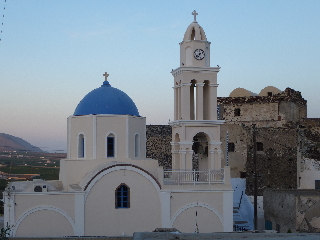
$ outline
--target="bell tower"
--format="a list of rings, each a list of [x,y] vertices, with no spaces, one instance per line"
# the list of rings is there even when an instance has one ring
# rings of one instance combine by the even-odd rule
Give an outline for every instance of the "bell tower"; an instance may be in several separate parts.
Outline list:
[[[185,33],[183,40],[180,44],[180,67],[171,72],[174,78],[174,121],[169,123],[172,127],[172,169],[198,170],[202,171],[213,170],[221,170],[221,156],[220,125],[225,121],[217,120],[217,77],[220,67],[210,67],[210,43],[207,39],[204,30],[198,23],[196,19],[197,13],[193,11],[194,20],[188,27]]]

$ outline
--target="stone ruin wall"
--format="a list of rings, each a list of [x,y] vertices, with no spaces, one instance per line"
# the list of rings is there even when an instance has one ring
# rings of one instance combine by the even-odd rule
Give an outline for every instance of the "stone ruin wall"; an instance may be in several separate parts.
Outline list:
[[[169,125],[147,125],[146,128],[146,157],[158,160],[159,164],[159,166],[163,166],[164,169],[171,169],[172,163],[171,149],[172,133],[172,127]]]
[[[264,215],[266,220],[272,223],[273,230],[279,229],[281,233],[286,233],[289,229],[293,232],[320,232],[320,192],[317,190],[297,190],[293,191],[287,190],[266,190],[264,193]]]
[[[298,141],[296,129],[274,128],[258,128],[256,131],[256,142],[263,142],[263,151],[257,151],[257,159],[256,164],[257,164],[258,188],[258,195],[262,195],[265,188],[277,189],[297,189],[297,163],[298,159],[297,154]],[[247,195],[253,195],[254,177],[253,147],[253,143],[251,139],[248,143],[246,168],[247,176],[246,180],[247,187],[246,191]]]
[[[257,124],[257,127],[290,127],[302,119],[307,118],[307,101],[303,99],[300,92],[287,88],[284,92],[270,96],[259,96],[237,97],[218,97],[219,115],[220,120],[224,120],[229,123],[250,125],[253,123]],[[235,109],[240,109],[240,116],[235,116]]]
[[[222,161],[222,166],[230,166],[230,173],[232,178],[241,178],[241,172],[246,172],[247,150],[247,145],[250,138],[249,132],[243,126],[235,124],[224,124],[220,126],[220,138],[222,143],[221,147],[222,151],[221,157]],[[233,152],[227,152],[227,130],[228,132],[228,142],[233,143],[235,147]],[[228,157],[228,163],[226,162]]]
[[[300,138],[303,140],[301,145],[301,149],[303,157],[306,158],[313,159],[317,161],[320,161],[320,119],[310,118],[303,121],[302,121],[299,127],[300,127]]]

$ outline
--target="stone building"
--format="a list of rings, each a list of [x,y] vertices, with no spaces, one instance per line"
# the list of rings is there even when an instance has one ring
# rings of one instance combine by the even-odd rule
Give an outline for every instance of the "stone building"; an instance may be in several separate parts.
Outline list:
[[[268,188],[294,189],[298,187],[298,181],[301,158],[299,140],[299,126],[306,117],[306,101],[302,98],[301,93],[289,88],[282,92],[274,87],[266,87],[257,95],[243,89],[236,89],[227,97],[218,98],[220,118],[227,122],[222,128],[221,141],[226,140],[228,130],[228,153],[225,151],[224,159],[231,168],[231,177],[247,177],[247,194],[252,196],[253,184],[253,124],[255,124],[257,151],[257,167],[259,195],[262,195],[263,189]],[[225,144],[224,149],[227,149]]]
[[[314,189],[316,183],[320,178],[319,165],[320,157],[318,148],[320,140],[319,129],[319,119],[307,119],[307,102],[298,91],[288,88],[282,92],[274,87],[266,87],[257,95],[243,89],[236,89],[227,97],[218,98],[220,118],[226,121],[226,124],[222,126],[221,139],[225,152],[224,157],[225,165],[228,158],[228,164],[231,168],[231,177],[247,177],[247,194],[252,196],[253,184],[253,124],[255,124],[257,151],[258,194],[262,195],[264,189],[268,188],[275,189],[299,189],[303,188]],[[226,144],[227,132],[228,130],[228,153]]]

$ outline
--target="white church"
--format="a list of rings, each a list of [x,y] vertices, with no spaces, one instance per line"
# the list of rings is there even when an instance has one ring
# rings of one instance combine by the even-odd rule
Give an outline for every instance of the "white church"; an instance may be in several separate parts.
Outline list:
[[[101,86],[88,93],[79,103],[73,115],[68,118],[68,147],[67,158],[61,160],[59,180],[51,181],[38,180],[10,183],[4,193],[5,211],[4,226],[12,226],[11,237],[53,237],[76,236],[129,236],[136,232],[152,231],[157,228],[175,228],[182,232],[190,233],[197,231],[201,233],[220,232],[231,232],[233,228],[233,191],[230,181],[230,168],[221,164],[220,126],[224,122],[217,119],[217,77],[220,67],[210,67],[210,44],[203,29],[196,20],[197,13],[193,11],[194,21],[188,26],[180,46],[180,66],[171,72],[174,77],[174,121],[169,123],[172,127],[172,169],[164,169],[158,165],[158,160],[146,159],[146,118],[139,115],[136,105],[127,94],[111,86],[108,80],[108,73],[104,74],[105,80]],[[199,154],[195,164],[193,157],[194,150]]]

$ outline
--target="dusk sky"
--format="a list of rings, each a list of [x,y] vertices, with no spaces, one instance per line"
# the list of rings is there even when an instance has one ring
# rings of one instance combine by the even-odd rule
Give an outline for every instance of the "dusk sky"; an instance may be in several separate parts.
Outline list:
[[[303,97],[308,101],[308,117],[319,118],[320,88],[320,1],[270,0],[217,1],[213,0],[201,1],[157,1],[57,0],[51,1],[29,0],[0,0],[0,39],[0,78],[1,86],[0,103],[0,132],[17,136],[46,151],[66,150],[67,132],[67,118],[72,115],[78,103],[87,93],[101,85],[104,79],[103,73],[108,71],[110,85],[127,93],[136,104],[141,115],[147,117],[147,124],[167,124],[173,115],[173,78],[169,71],[179,66],[179,45],[188,26],[193,21],[192,10],[198,11],[197,21],[202,26],[211,45],[211,66],[220,65],[218,96],[227,97],[234,88],[241,87],[258,94],[265,86],[274,86],[282,90],[289,87],[301,92]]]

